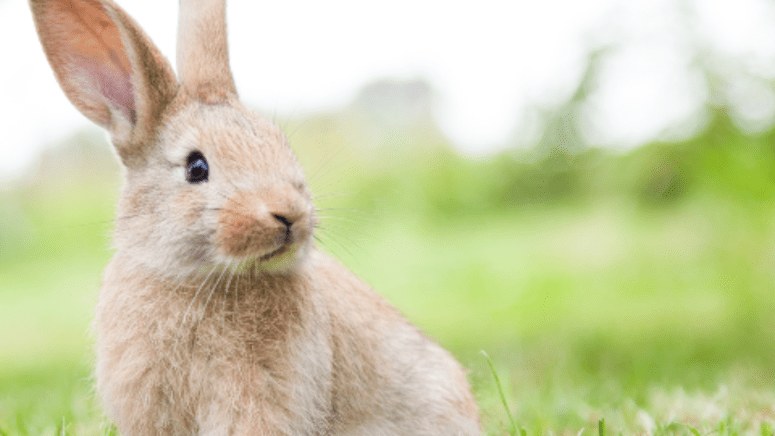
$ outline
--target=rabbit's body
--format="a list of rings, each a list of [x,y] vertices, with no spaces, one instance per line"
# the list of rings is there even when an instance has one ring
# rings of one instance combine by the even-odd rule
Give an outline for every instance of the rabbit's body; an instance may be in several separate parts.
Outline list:
[[[130,261],[116,256],[107,271],[97,312],[98,348],[98,383],[110,413],[125,434],[447,435],[477,434],[476,409],[467,390],[462,371],[446,352],[425,338],[377,295],[326,255],[313,251],[303,273],[288,276],[269,276],[259,280],[233,280],[228,289],[219,288],[210,299],[200,298],[190,307],[198,287],[195,282],[187,285],[135,275]]]
[[[178,57],[179,83],[169,65],[134,21],[109,0],[30,0],[45,52],[66,95],[85,115],[106,129],[126,170],[114,237],[116,254],[106,270],[95,319],[98,388],[108,413],[124,435],[478,435],[478,414],[462,369],[453,358],[400,316],[397,311],[335,261],[315,249],[312,242],[317,219],[303,172],[277,126],[240,105],[228,65],[223,0],[184,0],[181,4]]]

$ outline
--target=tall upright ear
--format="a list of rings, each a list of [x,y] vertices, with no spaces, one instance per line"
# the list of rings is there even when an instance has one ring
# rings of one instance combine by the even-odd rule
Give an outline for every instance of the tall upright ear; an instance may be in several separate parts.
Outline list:
[[[159,121],[162,110],[175,96],[178,86],[171,66],[135,21],[110,0],[30,0],[37,31],[49,62],[63,91],[76,108],[91,120],[109,131],[113,142],[123,162],[128,166],[142,158]]]
[[[208,104],[217,104],[237,95],[233,78],[229,63],[225,0],[180,0],[180,9],[178,33],[177,60],[178,73],[183,87],[188,94],[198,100]]]

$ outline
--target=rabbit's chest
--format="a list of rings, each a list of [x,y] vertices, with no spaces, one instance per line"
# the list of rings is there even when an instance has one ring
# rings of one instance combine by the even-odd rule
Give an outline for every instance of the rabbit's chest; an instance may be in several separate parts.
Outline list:
[[[164,307],[157,318],[175,320],[158,325],[155,329],[150,322],[147,337],[154,347],[154,359],[168,369],[169,377],[174,379],[177,372],[186,373],[188,381],[180,388],[188,390],[190,395],[201,398],[221,389],[231,389],[230,396],[238,398],[261,392],[271,392],[273,396],[282,396],[277,390],[281,387],[300,383],[308,374],[316,378],[327,377],[330,358],[325,332],[304,323],[310,317],[298,306],[287,304],[280,306],[268,303],[263,299],[244,296],[238,302],[225,298],[212,298],[209,305],[198,307],[183,299],[172,304],[178,307]]]
[[[240,424],[239,416],[251,416],[260,421],[267,420],[287,423],[290,427],[300,426],[289,434],[312,434],[311,429],[320,428],[330,412],[331,359],[325,336],[318,331],[297,327],[285,328],[244,315],[225,320],[215,317],[202,321],[190,331],[187,342],[188,350],[177,356],[173,355],[165,366],[165,379],[178,381],[168,385],[172,396],[183,399],[189,405],[185,408],[177,408],[176,413],[194,415],[199,427],[207,426],[207,416],[218,410],[217,415],[225,418],[229,425],[244,425],[251,428],[265,426],[263,422],[248,422]]]
[[[190,296],[177,297],[170,295],[155,300],[148,294],[131,293],[124,287],[132,278],[106,274],[95,321],[97,332],[97,377],[108,412],[118,422],[142,418],[143,422],[170,423],[179,428],[200,429],[223,425],[237,425],[242,416],[275,420],[297,428],[299,434],[314,434],[305,430],[322,424],[330,412],[331,372],[330,334],[326,328],[327,313],[319,311],[320,305],[296,303],[270,304],[257,293],[242,293],[238,301],[225,300],[215,295],[191,300]],[[262,427],[259,421],[243,424]],[[137,398],[149,399],[138,403]],[[251,410],[260,407],[264,411]]]

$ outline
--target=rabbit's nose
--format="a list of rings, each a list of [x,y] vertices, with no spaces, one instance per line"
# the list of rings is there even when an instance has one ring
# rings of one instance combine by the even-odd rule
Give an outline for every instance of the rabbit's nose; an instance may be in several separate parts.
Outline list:
[[[304,205],[299,201],[290,200],[279,202],[281,204],[264,204],[263,207],[268,207],[264,210],[275,220],[276,224],[282,224],[289,231],[294,224],[304,219],[306,213],[304,209]]]
[[[289,218],[284,215],[278,214],[273,214],[274,218],[281,223],[286,226],[286,229],[290,229],[290,228],[293,224],[295,221],[295,219]]]
[[[274,224],[283,224],[286,228],[290,228],[296,223],[304,219],[307,213],[308,205],[308,201],[292,186],[288,184],[279,184],[279,185],[266,188],[262,190],[255,192],[255,200],[253,204],[257,207],[256,216],[260,219],[275,220]],[[268,221],[266,225],[272,225]]]

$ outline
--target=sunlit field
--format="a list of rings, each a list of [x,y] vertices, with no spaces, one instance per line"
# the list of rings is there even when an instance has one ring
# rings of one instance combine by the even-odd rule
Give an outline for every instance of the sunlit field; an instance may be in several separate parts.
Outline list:
[[[605,419],[605,434],[620,434],[771,434],[775,416],[775,325],[775,147],[771,132],[754,137],[742,135],[720,111],[696,138],[673,144],[650,144],[620,156],[592,148],[569,151],[558,146],[506,152],[488,159],[461,158],[434,129],[421,128],[365,141],[357,129],[334,116],[282,123],[308,172],[321,219],[318,243],[386,297],[410,320],[452,352],[468,369],[487,434],[600,434],[599,420]],[[48,152],[34,176],[0,193],[0,435],[104,435],[115,431],[105,419],[93,391],[90,321],[103,269],[111,255],[109,238],[120,175],[103,137],[84,132]],[[516,428],[512,425],[482,350],[491,356]]]

